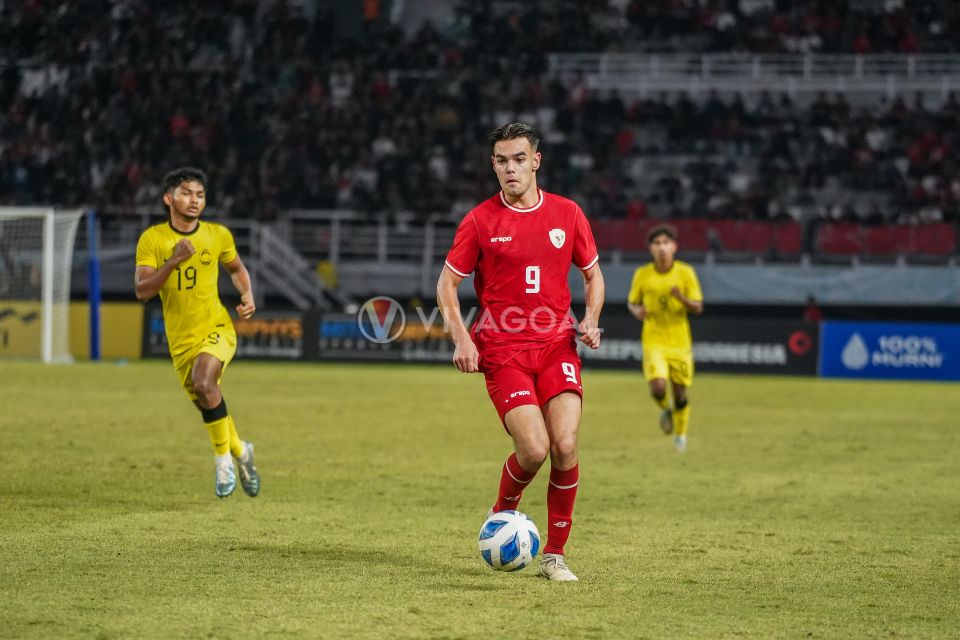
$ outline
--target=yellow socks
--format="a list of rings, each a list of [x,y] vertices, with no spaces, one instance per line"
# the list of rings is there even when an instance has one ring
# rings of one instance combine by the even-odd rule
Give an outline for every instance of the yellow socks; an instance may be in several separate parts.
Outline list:
[[[674,434],[677,436],[686,436],[690,412],[690,406],[688,402],[681,408],[673,410],[673,416]]]
[[[230,427],[230,417],[225,417],[205,424],[210,436],[211,442],[217,456],[227,455],[230,451],[231,438]]]
[[[233,457],[237,458],[241,457],[245,449],[243,441],[239,439],[233,418],[228,415],[226,419],[228,421],[229,429],[229,450]]]
[[[665,394],[663,398],[658,398],[654,396],[652,397],[656,403],[662,410],[666,410],[670,409],[669,397]]]
[[[243,451],[243,443],[238,438],[232,418],[229,416],[225,402],[221,399],[219,405],[210,409],[199,407],[205,424],[208,430],[213,447],[217,456],[225,456],[229,454],[239,458]]]

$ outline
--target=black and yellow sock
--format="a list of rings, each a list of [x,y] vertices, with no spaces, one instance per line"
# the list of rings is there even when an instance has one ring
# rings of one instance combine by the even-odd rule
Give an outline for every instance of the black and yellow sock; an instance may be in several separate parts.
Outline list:
[[[688,401],[684,400],[682,404],[678,402],[673,412],[674,434],[677,436],[682,436],[686,435],[689,421],[690,411],[690,406]]]
[[[229,428],[229,432],[230,442],[229,447],[231,455],[236,458],[240,458],[245,450],[245,443],[239,438],[233,418],[228,415],[227,417]]]
[[[666,394],[661,398],[654,396],[653,395],[653,399],[662,410],[666,410],[670,409],[669,399]]]
[[[227,413],[226,403],[222,401],[217,407],[210,409],[201,408],[201,412],[206,427],[209,433],[212,445],[217,456],[227,455],[230,451],[231,438],[230,425],[230,419]]]

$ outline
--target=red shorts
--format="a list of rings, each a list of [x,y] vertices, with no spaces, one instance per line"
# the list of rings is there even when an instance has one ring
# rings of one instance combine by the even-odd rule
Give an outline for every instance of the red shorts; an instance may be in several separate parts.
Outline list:
[[[577,353],[575,340],[564,339],[541,348],[515,351],[505,350],[482,356],[481,362],[489,395],[502,421],[507,412],[518,406],[531,405],[542,407],[552,398],[565,391],[571,391],[582,397],[581,361]]]

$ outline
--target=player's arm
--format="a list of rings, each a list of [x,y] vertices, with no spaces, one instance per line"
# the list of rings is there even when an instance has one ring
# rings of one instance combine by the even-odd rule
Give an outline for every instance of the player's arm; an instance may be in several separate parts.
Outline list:
[[[479,353],[463,320],[457,292],[457,288],[464,278],[445,266],[442,271],[437,286],[437,299],[440,311],[451,333],[455,345],[453,361],[458,370],[465,373],[471,373],[479,371]]]
[[[224,264],[230,276],[235,288],[240,294],[240,303],[236,308],[239,317],[243,319],[250,319],[256,310],[250,276],[248,271],[238,255],[234,259]]]
[[[584,280],[585,310],[584,317],[578,327],[581,341],[590,348],[597,349],[600,343],[601,333],[599,326],[599,319],[605,296],[605,285],[603,276],[598,262],[586,270],[581,270]]]
[[[671,288],[671,295],[680,301],[686,308],[689,314],[700,315],[703,310],[703,300],[696,300],[689,298],[683,294],[679,287],[675,286]]]
[[[173,255],[168,259],[158,269],[145,265],[138,265],[135,272],[135,294],[138,301],[144,302],[155,296],[163,286],[167,279],[179,264],[194,254],[195,250],[189,239],[183,237],[174,247]]]
[[[642,304],[643,296],[643,291],[641,273],[639,268],[635,273],[628,297],[627,305],[630,313],[639,321],[643,321],[646,316],[646,307]]]

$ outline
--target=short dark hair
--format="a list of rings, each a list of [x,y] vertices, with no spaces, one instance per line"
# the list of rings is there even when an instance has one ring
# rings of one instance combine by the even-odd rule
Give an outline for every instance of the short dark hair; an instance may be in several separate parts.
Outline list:
[[[163,178],[163,193],[167,193],[172,191],[185,182],[192,181],[198,182],[206,189],[208,180],[207,175],[200,169],[193,167],[181,167],[171,171]]]
[[[505,125],[496,129],[489,134],[489,141],[492,149],[498,141],[517,139],[523,137],[527,139],[535,152],[537,150],[541,137],[540,133],[534,126],[524,123],[517,122]]]
[[[647,241],[650,245],[659,235],[665,235],[675,242],[677,241],[677,231],[674,226],[667,224],[658,224],[649,230],[647,234]]]

